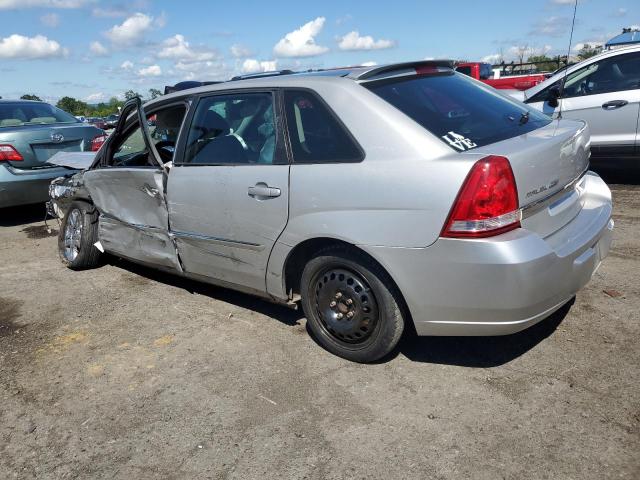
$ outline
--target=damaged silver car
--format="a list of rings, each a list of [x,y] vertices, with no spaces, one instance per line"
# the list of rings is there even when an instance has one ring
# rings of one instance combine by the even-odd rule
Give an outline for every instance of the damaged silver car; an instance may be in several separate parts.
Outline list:
[[[588,169],[590,138],[585,122],[552,119],[453,70],[450,61],[425,62],[302,73],[282,72],[176,92],[142,106],[138,99],[126,103],[116,129],[83,173],[53,182],[50,190],[54,210],[63,217],[59,240],[60,257],[70,269],[95,268],[104,252],[183,276],[255,294],[283,304],[302,304],[311,332],[327,350],[354,361],[369,362],[387,355],[396,345],[405,327],[412,324],[419,335],[502,335],[522,330],[549,316],[583,288],[608,252],[613,228],[611,194],[605,183]]]

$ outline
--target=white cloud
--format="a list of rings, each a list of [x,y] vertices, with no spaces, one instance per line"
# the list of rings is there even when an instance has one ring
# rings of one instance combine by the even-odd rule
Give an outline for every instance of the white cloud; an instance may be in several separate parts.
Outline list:
[[[583,47],[596,48],[604,46],[604,42],[598,41],[588,41],[586,42],[582,42],[575,44],[571,49],[575,52],[579,52]]]
[[[351,14],[347,14],[343,16],[336,19],[335,23],[337,24],[335,25],[341,25],[352,20],[353,18]]]
[[[154,20],[154,26],[157,28],[162,28],[166,26],[167,20],[167,16],[165,12],[162,12],[161,15]]]
[[[168,38],[162,42],[161,49],[157,55],[158,58],[197,62],[212,60],[218,57],[217,51],[203,47],[195,48],[191,46],[182,34],[177,34],[172,37]]]
[[[376,40],[371,36],[360,36],[359,31],[353,31],[341,37],[338,47],[342,50],[370,50],[391,48],[395,46],[395,42],[390,40],[382,39]]]
[[[481,58],[481,62],[495,64],[503,60],[503,56],[501,54],[497,53],[493,54],[487,55]]]
[[[507,49],[507,53],[505,54],[505,58],[512,59],[519,59],[521,56],[525,62],[530,56],[547,55],[553,48],[549,45],[545,45],[541,47],[533,47],[526,45],[515,45],[517,46],[512,46]]]
[[[83,7],[92,0],[0,0],[0,10],[26,9],[27,8],[47,8],[70,9],[75,9]]]
[[[141,77],[145,77],[158,76],[162,75],[162,71],[160,66],[158,65],[153,65],[146,67],[142,68],[137,71],[137,75]]]
[[[504,61],[505,62],[518,61],[522,58],[525,62],[529,57],[534,56],[545,55],[553,50],[552,46],[546,45],[540,47],[525,45],[512,45],[501,53],[496,53],[487,55],[481,58],[482,62],[494,64]]]
[[[99,41],[95,41],[90,43],[90,50],[94,55],[99,56],[107,56],[109,53],[108,49],[101,43]]]
[[[575,1],[576,0],[552,0],[552,3],[559,5],[573,5]]]
[[[240,44],[235,44],[230,47],[231,54],[235,57],[238,58],[243,58],[251,56],[254,53],[249,48]]]
[[[277,69],[277,60],[267,61],[259,61],[255,59],[246,59],[243,63],[241,69],[244,74],[272,71]]]
[[[135,13],[127,18],[122,24],[113,26],[111,29],[105,32],[105,36],[114,44],[120,46],[131,46],[140,44],[144,38],[144,35],[153,28],[153,17],[140,13]]]
[[[133,69],[134,65],[134,63],[128,60],[125,60],[120,66],[121,69],[125,70],[129,70]]]
[[[107,96],[102,92],[96,92],[98,93],[93,93],[85,97],[84,101],[88,103],[93,103],[91,104],[104,102],[107,100]]]
[[[42,15],[40,18],[41,23],[45,25],[46,26],[53,28],[57,27],[60,23],[60,17],[58,14],[54,13],[47,13],[49,14]]]
[[[191,80],[195,79],[200,80],[225,80],[229,78],[233,72],[224,62],[216,61],[192,62],[183,62],[179,61],[174,65],[173,69],[168,72],[171,75],[175,75],[185,80]]]
[[[627,15],[627,9],[625,8],[618,8],[613,14],[614,17],[623,17]]]
[[[124,8],[115,6],[109,6],[105,7],[95,7],[92,11],[92,16],[99,18],[115,18],[126,17],[128,13]]]
[[[563,36],[568,30],[570,23],[569,19],[565,17],[551,16],[547,18],[536,22],[533,28],[530,32],[530,35],[540,36],[542,35],[556,37]]]
[[[315,38],[321,31],[326,20],[326,17],[319,17],[299,27],[300,28],[289,33],[283,38],[278,41],[273,50],[276,56],[287,57],[308,57],[320,55],[326,53],[329,49],[326,47],[316,44]]]
[[[51,40],[41,34],[34,37],[28,37],[16,34],[0,39],[0,58],[29,59],[38,59],[67,56],[68,50],[60,45],[57,41]]]

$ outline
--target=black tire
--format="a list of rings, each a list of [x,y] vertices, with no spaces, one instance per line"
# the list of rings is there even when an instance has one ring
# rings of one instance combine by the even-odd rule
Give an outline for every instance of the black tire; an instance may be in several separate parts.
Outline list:
[[[69,207],[62,222],[58,237],[58,252],[62,262],[69,268],[73,270],[80,270],[93,268],[99,265],[101,253],[94,245],[98,240],[98,213],[94,206],[84,201],[75,201]]]
[[[301,302],[310,330],[318,342],[331,353],[352,361],[363,363],[373,362],[385,356],[395,348],[402,334],[405,323],[400,295],[388,274],[373,260],[357,250],[339,246],[324,248],[306,264],[301,279]]]

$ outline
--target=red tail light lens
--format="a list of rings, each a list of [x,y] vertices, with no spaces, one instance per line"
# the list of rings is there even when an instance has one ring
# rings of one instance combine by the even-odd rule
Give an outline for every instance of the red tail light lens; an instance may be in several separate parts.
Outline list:
[[[464,183],[459,193],[442,233],[442,237],[457,238],[476,238],[493,236],[520,227],[521,213],[518,207],[518,197],[516,184],[510,164],[507,158],[499,156],[490,156],[480,160],[473,166]]]
[[[102,134],[104,135],[99,135],[94,138],[93,139],[90,144],[90,150],[94,152],[97,152],[107,139],[107,135]]]
[[[9,145],[0,145],[0,162],[5,161],[23,161],[23,157],[13,146]]]

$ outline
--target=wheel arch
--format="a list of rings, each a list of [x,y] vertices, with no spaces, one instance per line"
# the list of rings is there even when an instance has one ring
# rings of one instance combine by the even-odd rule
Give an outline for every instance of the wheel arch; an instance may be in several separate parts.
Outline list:
[[[405,316],[407,325],[413,325],[411,318],[410,311],[405,300],[402,292],[390,271],[377,259],[368,252],[354,244],[343,240],[331,237],[315,237],[303,241],[299,243],[289,252],[284,263],[283,272],[283,278],[285,289],[291,299],[299,299],[300,291],[300,282],[304,268],[308,261],[319,251],[331,247],[341,247],[366,257],[373,262],[377,264],[382,271],[386,274],[392,285],[391,286],[398,296],[397,300]]]

